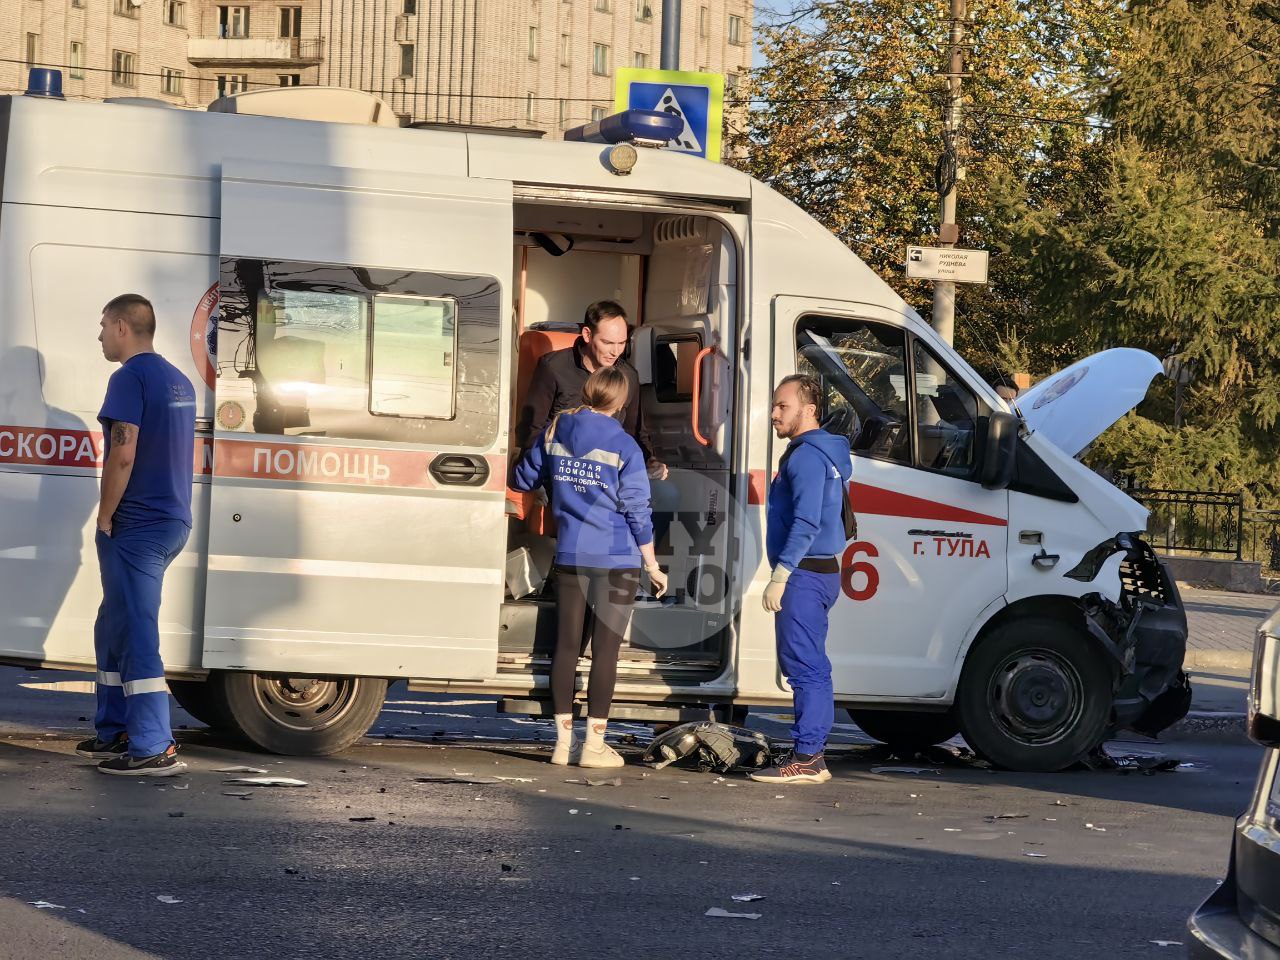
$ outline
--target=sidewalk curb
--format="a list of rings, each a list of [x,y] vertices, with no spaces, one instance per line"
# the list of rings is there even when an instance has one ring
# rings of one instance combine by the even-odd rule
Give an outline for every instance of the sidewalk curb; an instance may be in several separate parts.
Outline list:
[[[1162,732],[1158,738],[1162,741],[1210,740],[1249,743],[1246,728],[1247,715],[1242,712],[1210,711],[1190,711],[1185,717]]]
[[[1225,669],[1248,672],[1252,669],[1253,655],[1252,651],[1227,650],[1189,650],[1185,653],[1183,668],[1188,671],[1199,670]]]

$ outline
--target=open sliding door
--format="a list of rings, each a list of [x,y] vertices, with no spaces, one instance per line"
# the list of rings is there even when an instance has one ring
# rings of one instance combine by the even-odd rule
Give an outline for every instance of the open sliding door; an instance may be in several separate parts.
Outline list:
[[[203,664],[207,667],[297,674],[485,678],[495,673],[505,545],[505,485],[509,338],[502,333],[510,308],[511,183],[451,177],[228,161],[223,168],[213,481]]]

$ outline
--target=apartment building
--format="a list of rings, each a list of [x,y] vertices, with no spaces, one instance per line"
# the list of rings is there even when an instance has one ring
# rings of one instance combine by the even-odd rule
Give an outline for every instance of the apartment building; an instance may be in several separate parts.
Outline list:
[[[208,91],[201,90],[188,59],[188,25],[194,0],[0,0],[0,94],[24,91],[29,67],[38,63],[62,68],[65,94],[69,97],[96,99],[136,96],[160,99],[181,106],[201,106],[208,101]]]
[[[626,66],[659,66],[662,0],[382,0],[239,0],[233,4],[205,0],[0,0],[0,61],[0,85],[8,92],[24,89],[28,64],[63,66],[66,93],[75,97],[145,96],[197,108],[222,95],[280,85],[336,85],[368,90],[385,99],[403,123],[438,122],[539,129],[550,135],[611,112],[616,70]],[[729,93],[751,63],[752,0],[683,0],[681,68],[725,73]]]

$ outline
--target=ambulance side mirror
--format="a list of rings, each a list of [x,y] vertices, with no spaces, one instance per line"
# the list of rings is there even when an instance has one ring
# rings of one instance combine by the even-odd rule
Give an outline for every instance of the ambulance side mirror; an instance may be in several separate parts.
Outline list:
[[[980,448],[979,479],[985,489],[1006,489],[1013,479],[1019,428],[1019,421],[1016,416],[1002,412],[994,412],[979,421]]]

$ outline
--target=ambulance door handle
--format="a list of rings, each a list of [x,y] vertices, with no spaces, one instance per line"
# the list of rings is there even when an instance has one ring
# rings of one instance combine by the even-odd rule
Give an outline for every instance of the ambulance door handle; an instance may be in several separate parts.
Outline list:
[[[443,485],[483,486],[489,478],[489,465],[483,457],[470,454],[440,454],[429,464],[429,472],[436,481]]]
[[[715,346],[709,346],[700,351],[694,359],[692,398],[692,432],[698,443],[705,447],[711,445],[712,440],[703,436],[700,430],[701,382],[701,373],[702,363],[705,358],[715,352]]]

